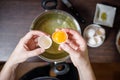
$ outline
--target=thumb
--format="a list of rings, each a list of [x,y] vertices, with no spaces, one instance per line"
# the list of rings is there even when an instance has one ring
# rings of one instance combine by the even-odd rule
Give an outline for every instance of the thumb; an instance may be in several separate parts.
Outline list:
[[[31,57],[37,56],[45,51],[45,49],[40,48],[36,48],[38,49],[33,50],[28,53],[28,56]]]
[[[63,44],[61,44],[60,47],[61,48],[65,51],[71,55],[75,53],[76,53],[74,49],[67,44],[65,43]]]

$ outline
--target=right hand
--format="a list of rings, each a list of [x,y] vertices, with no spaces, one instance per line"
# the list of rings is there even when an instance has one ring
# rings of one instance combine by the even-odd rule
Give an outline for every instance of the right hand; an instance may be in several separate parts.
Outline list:
[[[85,40],[83,39],[79,32],[76,31],[71,29],[60,29],[66,32],[68,36],[68,40],[64,43],[60,44],[59,49],[61,49],[67,52],[67,54],[68,52],[73,63],[76,67],[79,67],[80,65],[84,65],[89,63],[89,61],[87,47]]]

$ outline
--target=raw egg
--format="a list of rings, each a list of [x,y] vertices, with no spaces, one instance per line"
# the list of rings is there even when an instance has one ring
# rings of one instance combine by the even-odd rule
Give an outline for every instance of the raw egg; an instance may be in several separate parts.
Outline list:
[[[53,41],[57,43],[58,44],[65,42],[68,38],[68,36],[66,32],[61,30],[57,31],[52,34],[52,37]]]

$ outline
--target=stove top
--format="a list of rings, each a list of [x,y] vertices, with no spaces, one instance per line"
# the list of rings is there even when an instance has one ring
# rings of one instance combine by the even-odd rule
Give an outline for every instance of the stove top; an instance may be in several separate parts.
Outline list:
[[[51,65],[50,64],[45,66],[39,67],[38,67],[30,71],[21,77],[20,80],[31,80],[35,78],[42,77],[44,77],[48,76],[46,77],[50,76],[49,73],[50,73]],[[79,78],[77,69],[76,69],[72,63],[66,63],[69,65],[70,69],[66,74],[62,75],[58,75],[55,77],[61,80],[78,80]]]

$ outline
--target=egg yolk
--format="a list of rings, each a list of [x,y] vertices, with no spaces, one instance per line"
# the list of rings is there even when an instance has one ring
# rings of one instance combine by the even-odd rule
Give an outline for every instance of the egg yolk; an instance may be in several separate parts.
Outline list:
[[[53,33],[52,36],[53,41],[59,44],[65,42],[66,41],[68,37],[66,33],[67,32],[61,31],[57,31]]]

